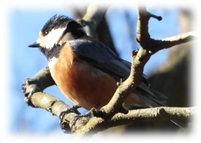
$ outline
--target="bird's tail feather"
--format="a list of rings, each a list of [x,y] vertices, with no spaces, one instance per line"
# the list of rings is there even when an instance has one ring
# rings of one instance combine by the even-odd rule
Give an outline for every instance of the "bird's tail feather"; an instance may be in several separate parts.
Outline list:
[[[136,94],[147,103],[151,106],[149,107],[156,107],[163,106],[167,106],[166,99],[167,101],[167,96],[164,95],[156,91],[149,88],[146,84],[142,83],[134,90],[135,95]],[[187,127],[187,123],[183,121],[177,120],[169,120],[178,126],[181,127]]]

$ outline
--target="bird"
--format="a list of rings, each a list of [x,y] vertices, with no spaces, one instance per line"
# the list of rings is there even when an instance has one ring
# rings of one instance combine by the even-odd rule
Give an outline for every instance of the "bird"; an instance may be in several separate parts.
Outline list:
[[[50,70],[50,74],[63,95],[71,101],[76,105],[84,108],[88,110],[94,107],[98,107],[99,109],[108,103],[112,97],[118,87],[117,82],[127,79],[130,73],[131,63],[127,61],[122,59],[118,56],[109,48],[105,45],[99,41],[87,35],[82,25],[73,19],[63,15],[54,15],[47,21],[39,33],[38,40],[34,43],[29,45],[29,47],[33,47],[39,48],[42,53],[44,54],[48,61],[48,66]],[[144,105],[152,107],[162,106],[166,106],[166,96],[150,88],[150,85],[144,73],[141,83],[129,94],[124,103],[130,105]]]

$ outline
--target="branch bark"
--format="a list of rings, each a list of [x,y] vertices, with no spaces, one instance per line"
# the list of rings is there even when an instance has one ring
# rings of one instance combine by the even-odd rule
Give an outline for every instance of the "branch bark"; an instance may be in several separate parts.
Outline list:
[[[189,120],[194,114],[196,109],[192,107],[185,108],[185,107],[181,108],[175,107],[157,107],[153,108],[149,108],[133,110],[129,110],[127,114],[116,112],[112,118],[108,120],[103,119],[105,118],[97,117],[95,116],[91,118],[85,117],[80,118],[76,123],[77,124],[70,129],[69,125],[70,125],[76,115],[79,115],[76,113],[72,112],[65,115],[62,123],[61,126],[62,129],[65,129],[65,132],[68,133],[72,132],[74,136],[75,137],[79,138],[99,132],[109,128],[125,124],[135,123],[139,122],[156,121],[171,120],[175,119],[180,120]],[[59,114],[67,108],[70,107],[57,98],[51,95],[47,94],[43,92],[38,91],[36,92],[35,92],[31,95],[29,100],[31,100],[32,106],[39,108],[45,109],[53,115],[59,116]]]
[[[97,27],[102,19],[104,14],[105,14],[106,10],[105,9],[101,9],[101,8],[97,6],[99,5],[92,4],[88,6],[86,13],[82,18],[77,20],[84,28],[88,36],[96,38],[94,37],[96,37],[96,33],[95,32]]]
[[[130,111],[126,114],[121,113],[117,113],[113,116],[109,122],[109,124],[107,124],[103,127],[105,128],[114,127],[112,126],[121,125],[127,123],[127,124],[140,122],[155,121],[176,120],[189,121],[189,120],[194,114],[196,109],[192,107],[187,108],[183,107],[184,108],[174,107],[156,107],[154,108],[149,108],[134,110],[128,110]]]

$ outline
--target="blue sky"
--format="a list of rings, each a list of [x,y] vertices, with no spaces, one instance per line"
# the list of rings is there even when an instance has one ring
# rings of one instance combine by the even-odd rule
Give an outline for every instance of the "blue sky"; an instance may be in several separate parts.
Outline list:
[[[10,59],[10,71],[11,75],[9,83],[11,84],[10,97],[12,104],[10,104],[11,113],[12,117],[9,122],[10,123],[9,128],[11,133],[25,133],[48,134],[63,134],[59,127],[59,122],[58,117],[53,116],[45,110],[32,108],[27,106],[24,100],[23,94],[21,90],[21,86],[26,78],[29,78],[33,76],[41,69],[47,65],[47,60],[41,53],[38,49],[31,49],[26,46],[36,41],[39,32],[47,20],[52,16],[56,14],[67,15],[72,17],[72,15],[68,9],[62,7],[58,9],[47,9],[43,10],[33,9],[30,10],[21,8],[15,8],[10,11],[9,16],[9,25],[10,29],[9,34],[10,43],[9,47],[10,51],[9,55]],[[129,61],[131,60],[131,53],[134,49],[133,44],[130,40],[128,36],[129,30],[125,18],[125,11],[128,12],[133,22],[136,23],[136,13],[135,9],[130,7],[126,8],[122,8],[111,6],[106,15],[109,26],[114,42],[116,48],[122,58]],[[177,18],[177,12],[178,12],[176,8],[158,8],[160,7],[150,8],[148,6],[148,11],[154,14],[159,15],[163,17],[163,21],[158,21],[155,19],[150,19],[149,30],[150,34],[153,38],[160,39],[175,35],[179,33]],[[168,50],[163,50],[154,55],[151,59],[147,64],[144,72],[147,74],[165,61],[167,57]],[[55,96],[67,103],[67,104],[72,105],[61,93],[56,86],[48,88],[48,89],[44,91]],[[136,27],[132,27],[133,31],[131,32],[136,32]],[[135,42],[136,47],[134,48],[139,48]]]

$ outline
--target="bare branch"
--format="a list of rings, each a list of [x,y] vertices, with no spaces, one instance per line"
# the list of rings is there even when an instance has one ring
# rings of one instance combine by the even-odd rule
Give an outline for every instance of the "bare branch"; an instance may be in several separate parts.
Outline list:
[[[54,115],[59,116],[59,114],[67,108],[70,107],[64,103],[64,102],[53,96],[45,93],[43,92],[37,92],[32,95],[30,101],[31,99],[32,103],[35,107],[42,108],[48,111]]]
[[[134,110],[131,110],[127,113],[129,114],[118,113],[113,116],[111,120],[112,121],[127,120],[134,120],[139,122],[140,121],[148,121],[165,120],[169,120],[178,119],[183,120],[188,118],[195,114],[195,108],[193,107],[156,107],[154,108],[150,108]],[[132,121],[131,121],[132,123],[134,122]]]
[[[133,110],[128,110],[130,111],[126,114],[122,113],[117,113],[109,120],[104,120],[103,118],[97,117],[92,117],[87,123],[87,124],[79,128],[74,132],[74,136],[79,138],[84,136],[91,135],[109,128],[121,125],[129,124],[134,123],[152,121],[161,121],[176,120],[189,121],[195,113],[196,112],[194,107],[157,107],[153,108],[149,108]],[[84,129],[84,133],[83,131]]]
[[[187,32],[185,33],[184,33],[174,36],[166,38],[161,40],[161,44],[164,45],[160,48],[162,49],[163,48],[169,48],[176,45],[184,43],[191,41],[195,39],[196,33],[194,32]]]
[[[95,38],[96,36],[95,31],[102,18],[106,11],[105,9],[100,9],[102,8],[98,7],[98,5],[96,5],[92,4],[88,6],[87,11],[83,18],[81,19],[76,20],[83,25],[86,32],[88,36],[94,37]]]
[[[32,102],[30,99],[31,96],[36,92],[41,92],[46,88],[55,84],[55,83],[52,78],[48,67],[45,67],[45,68],[39,71],[35,76],[30,79],[26,79],[25,82],[26,83],[22,85],[22,89],[25,94],[25,101],[26,101],[28,105],[35,107],[36,107]]]
[[[134,110],[128,110],[130,111],[126,114],[121,113],[117,113],[112,117],[110,121],[108,121],[108,124],[103,125],[101,129],[99,130],[102,130],[107,129],[112,127],[121,125],[126,124],[136,123],[140,122],[155,121],[174,120],[180,120],[185,121],[183,120],[189,121],[189,117],[191,119],[194,114],[196,109],[192,107],[179,107],[181,108],[175,107],[157,107],[153,108],[149,108]]]
[[[142,8],[138,8],[138,18],[137,35],[137,39],[138,43],[142,46],[142,48],[147,50],[149,54],[147,54],[147,56],[151,56],[150,54],[153,54],[159,51],[160,50],[167,48],[169,48],[173,46],[191,41],[195,39],[195,32],[189,32],[166,38],[161,40],[155,40],[151,38],[148,32],[148,22],[149,18],[153,17],[158,19],[159,20],[163,19],[158,16],[153,15],[146,11],[146,10],[143,6]]]

